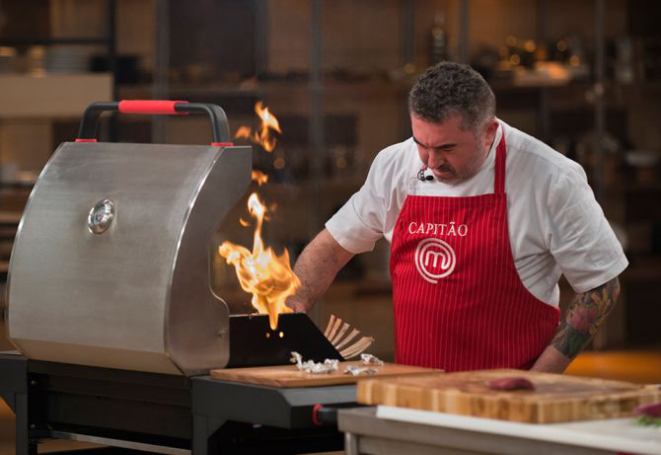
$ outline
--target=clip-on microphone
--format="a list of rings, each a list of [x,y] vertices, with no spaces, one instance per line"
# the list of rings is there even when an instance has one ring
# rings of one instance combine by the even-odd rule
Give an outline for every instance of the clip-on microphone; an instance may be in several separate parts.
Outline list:
[[[431,181],[435,178],[431,175],[425,175],[426,169],[427,171],[427,166],[423,166],[419,171],[417,174],[417,179],[424,182],[425,181]]]

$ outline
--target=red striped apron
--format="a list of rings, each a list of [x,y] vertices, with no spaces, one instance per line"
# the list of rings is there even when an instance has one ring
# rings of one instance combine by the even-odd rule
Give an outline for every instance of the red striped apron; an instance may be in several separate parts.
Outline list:
[[[506,145],[504,135],[496,148],[495,185],[493,194],[465,197],[436,197],[408,195],[396,222],[391,249],[390,267],[393,283],[396,355],[396,363],[438,368],[455,371],[506,367],[529,369],[551,340],[559,321],[559,310],[534,297],[522,284],[514,263],[509,240],[505,186]]]

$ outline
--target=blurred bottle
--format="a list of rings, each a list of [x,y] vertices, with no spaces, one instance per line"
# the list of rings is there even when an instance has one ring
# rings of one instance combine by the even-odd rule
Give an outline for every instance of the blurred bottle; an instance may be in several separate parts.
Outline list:
[[[634,64],[633,60],[634,56],[634,44],[633,39],[627,36],[616,38],[615,45],[615,62],[614,73],[616,81],[622,84],[630,84],[634,82]]]
[[[447,60],[447,33],[445,27],[445,17],[444,12],[440,10],[436,12],[434,19],[434,23],[431,29],[430,63],[433,65],[442,61]]]

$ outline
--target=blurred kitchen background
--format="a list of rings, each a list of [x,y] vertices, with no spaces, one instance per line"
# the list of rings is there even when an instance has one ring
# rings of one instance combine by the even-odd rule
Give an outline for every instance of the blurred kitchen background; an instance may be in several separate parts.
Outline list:
[[[472,64],[492,85],[498,101],[498,117],[539,138],[583,165],[602,207],[626,249],[631,265],[621,278],[623,289],[619,304],[585,356],[571,368],[577,373],[661,382],[661,173],[661,35],[659,2],[651,0],[17,0],[0,0],[0,287],[4,287],[13,240],[24,204],[41,169],[61,142],[74,140],[83,109],[93,101],[129,99],[170,99],[217,103],[227,111],[233,136],[240,126],[258,127],[254,106],[261,100],[278,119],[282,130],[273,153],[253,144],[254,167],[270,177],[269,183],[258,190],[269,206],[276,206],[264,228],[264,240],[280,254],[286,247],[293,260],[324,223],[362,184],[374,156],[385,146],[405,139],[411,134],[405,98],[416,77],[429,65],[444,59]],[[391,292],[388,270],[388,244],[380,242],[374,252],[353,259],[311,315],[323,329],[332,313],[376,339],[373,352],[385,360],[393,360]],[[118,116],[104,120],[99,139],[123,142],[206,144],[212,141],[207,118],[152,118],[145,116]],[[221,285],[230,279],[223,261],[213,261],[217,291],[230,301],[249,302],[248,295]],[[10,349],[0,322],[0,348]],[[572,293],[563,283],[563,306]],[[591,366],[595,354],[608,361]],[[249,219],[242,203],[235,213]]]

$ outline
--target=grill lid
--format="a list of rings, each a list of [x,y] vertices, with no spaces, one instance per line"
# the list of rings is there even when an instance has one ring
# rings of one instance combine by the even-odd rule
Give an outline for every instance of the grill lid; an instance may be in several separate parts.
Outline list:
[[[229,355],[229,318],[227,306],[210,289],[210,239],[225,216],[243,195],[251,180],[251,148],[245,147],[194,146],[81,142],[62,144],[56,151],[38,180],[28,202],[17,234],[10,264],[6,321],[10,340],[27,358],[105,367],[173,374],[200,374],[226,365]]]

